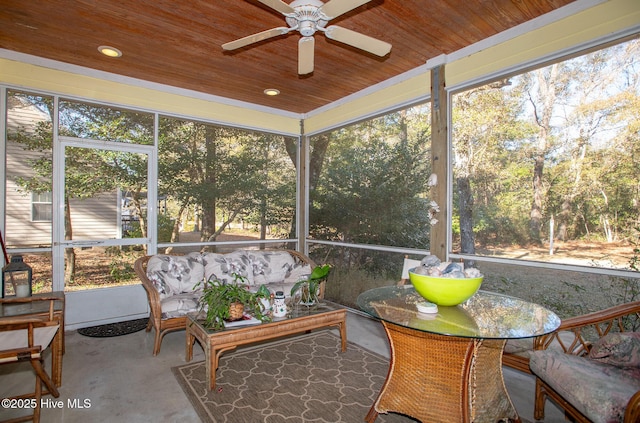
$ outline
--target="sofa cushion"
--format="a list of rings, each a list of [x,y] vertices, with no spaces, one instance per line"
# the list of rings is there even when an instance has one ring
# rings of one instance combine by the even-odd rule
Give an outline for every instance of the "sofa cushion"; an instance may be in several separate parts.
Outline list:
[[[285,282],[290,283],[294,283],[298,281],[302,278],[308,279],[311,274],[312,270],[310,265],[303,263],[297,263],[292,269],[289,275],[285,278]]]
[[[235,282],[234,274],[239,275],[246,279],[247,285],[254,285],[254,279],[251,261],[249,254],[244,250],[237,250],[227,254],[211,253],[203,253],[202,258],[204,269],[204,276],[206,280],[219,280],[224,283],[231,283]]]
[[[602,363],[623,367],[640,367],[640,333],[634,332],[625,332],[623,333],[610,333],[601,338],[593,344],[588,356],[592,359]]]
[[[296,265],[295,259],[287,251],[264,251],[254,250],[248,251],[253,267],[254,283],[257,285],[282,282],[290,276],[292,271]]]
[[[533,373],[595,423],[622,422],[626,405],[630,399],[640,388],[640,369],[631,367],[623,368],[605,364],[586,358],[551,350],[533,351],[530,360],[530,367]]]
[[[534,349],[534,338],[522,338],[518,339],[510,339],[505,343],[504,353],[516,355],[529,359]],[[558,335],[562,342],[565,348],[569,348],[575,337],[572,331],[563,331],[558,333]],[[559,344],[557,339],[554,339],[547,347],[547,349],[552,349],[558,351],[564,351],[562,346]],[[575,348],[582,348],[581,343]]]
[[[204,265],[193,256],[155,255],[149,259],[147,266],[147,276],[159,293],[161,299],[184,293],[192,292],[196,284],[204,279]]]
[[[199,308],[198,302],[201,295],[201,291],[191,291],[193,292],[184,293],[165,298],[161,300],[161,318],[166,319],[176,317],[180,317],[192,312],[197,312]]]

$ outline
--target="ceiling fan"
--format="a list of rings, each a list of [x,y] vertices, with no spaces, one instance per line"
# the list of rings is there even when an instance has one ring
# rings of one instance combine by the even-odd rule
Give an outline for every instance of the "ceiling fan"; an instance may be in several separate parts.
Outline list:
[[[289,27],[279,27],[264,31],[229,42],[222,45],[223,50],[233,50],[274,37],[286,34],[292,31],[298,31],[302,36],[298,44],[298,73],[302,75],[312,73],[314,69],[314,52],[315,40],[313,36],[317,30],[323,32],[326,37],[382,57],[389,53],[392,46],[388,43],[336,25],[326,26],[328,21],[372,0],[329,0],[326,4],[319,0],[295,0],[289,4],[279,0],[257,0],[265,5],[283,14]]]

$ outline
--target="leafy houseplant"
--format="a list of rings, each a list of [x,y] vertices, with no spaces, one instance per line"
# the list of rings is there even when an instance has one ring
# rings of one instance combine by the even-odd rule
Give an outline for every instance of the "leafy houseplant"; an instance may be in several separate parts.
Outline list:
[[[328,263],[320,266],[316,266],[312,271],[308,279],[298,280],[293,286],[290,294],[292,298],[299,290],[301,293],[301,303],[306,304],[312,304],[317,301],[318,291],[322,282],[328,277],[331,267]]]
[[[252,293],[247,288],[246,279],[237,274],[233,274],[234,278],[234,282],[230,283],[225,283],[217,279],[211,279],[205,282],[199,282],[194,288],[198,288],[202,283],[203,287],[203,293],[199,300],[199,312],[206,312],[204,324],[205,327],[217,330],[225,328],[224,322],[231,320],[232,314],[240,303],[244,311],[262,322],[269,321],[269,316],[264,313],[264,308],[260,300],[266,293],[262,292]]]

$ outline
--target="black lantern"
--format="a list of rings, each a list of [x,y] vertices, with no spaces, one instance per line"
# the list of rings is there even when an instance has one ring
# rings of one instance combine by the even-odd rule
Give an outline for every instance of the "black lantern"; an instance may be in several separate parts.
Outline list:
[[[2,270],[2,296],[3,298],[8,295],[14,295],[18,297],[28,297],[32,295],[32,268],[23,262],[22,256],[18,255],[11,256],[10,262]]]

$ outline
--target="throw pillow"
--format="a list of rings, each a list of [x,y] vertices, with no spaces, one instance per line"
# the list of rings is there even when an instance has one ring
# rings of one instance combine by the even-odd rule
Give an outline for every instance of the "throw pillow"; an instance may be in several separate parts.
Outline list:
[[[217,279],[225,283],[235,283],[234,273],[243,277],[248,285],[254,285],[253,275],[250,258],[246,251],[242,250],[237,250],[227,254],[211,253],[203,253],[202,257],[205,269],[205,280]]]
[[[636,332],[624,332],[622,333],[611,333],[604,336],[594,343],[588,355],[589,358],[599,362],[620,367],[640,367],[640,333]]]
[[[254,280],[256,285],[283,282],[290,274],[295,265],[295,260],[287,251],[251,251],[249,252],[253,269]]]
[[[196,258],[189,256],[160,255],[151,256],[147,264],[147,276],[159,293],[162,299],[172,296],[193,291],[194,286],[203,279],[204,273],[204,266]]]

